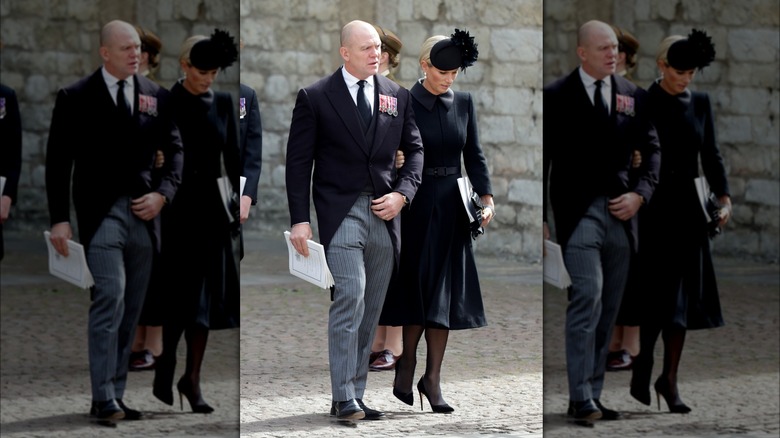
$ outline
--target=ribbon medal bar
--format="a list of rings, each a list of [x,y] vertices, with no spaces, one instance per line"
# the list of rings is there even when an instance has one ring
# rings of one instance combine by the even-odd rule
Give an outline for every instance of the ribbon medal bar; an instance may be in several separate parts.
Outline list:
[[[141,95],[139,93],[139,112],[148,114],[149,115],[155,117],[158,115],[157,108],[157,98],[153,96]]]

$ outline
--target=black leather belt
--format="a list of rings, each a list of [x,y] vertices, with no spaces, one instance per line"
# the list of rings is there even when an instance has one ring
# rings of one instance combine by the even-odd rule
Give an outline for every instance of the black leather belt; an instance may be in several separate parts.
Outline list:
[[[437,177],[441,177],[450,175],[459,174],[460,172],[459,167],[433,167],[429,168],[425,168],[423,172],[426,175]]]

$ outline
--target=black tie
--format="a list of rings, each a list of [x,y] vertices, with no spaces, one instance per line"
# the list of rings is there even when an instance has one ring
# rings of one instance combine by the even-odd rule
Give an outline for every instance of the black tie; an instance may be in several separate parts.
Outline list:
[[[357,94],[357,108],[360,115],[364,122],[364,127],[366,131],[371,122],[371,111],[367,100],[364,91],[365,80],[358,81],[359,88]]]
[[[118,86],[116,98],[117,103],[117,107],[121,113],[129,117],[131,116],[130,108],[125,96],[124,90],[125,80],[120,80],[117,84]]]
[[[598,114],[606,119],[609,115],[607,107],[604,102],[601,91],[601,86],[603,82],[602,80],[595,81],[594,102],[594,106]]]

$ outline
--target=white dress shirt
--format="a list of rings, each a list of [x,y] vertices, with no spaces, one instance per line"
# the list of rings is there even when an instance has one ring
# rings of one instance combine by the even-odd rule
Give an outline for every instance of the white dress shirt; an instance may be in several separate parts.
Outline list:
[[[112,75],[103,67],[101,70],[105,82],[107,86],[112,99],[116,105],[116,96],[118,88],[118,81],[120,80]],[[123,90],[130,109],[131,114],[133,114],[134,104],[134,83],[133,76],[126,77]]]
[[[595,105],[594,98],[594,92],[596,87],[595,83],[597,79],[589,75],[580,66],[579,70],[580,76],[591,103]],[[601,89],[602,99],[607,108],[608,114],[611,113],[611,77],[607,76],[602,80]]]
[[[358,81],[360,80],[352,75],[342,66],[342,73],[347,86],[353,101],[357,106],[357,93],[359,89]],[[373,75],[365,79],[367,84],[364,84],[364,93],[368,101],[370,110],[373,116],[374,96],[374,78]]]

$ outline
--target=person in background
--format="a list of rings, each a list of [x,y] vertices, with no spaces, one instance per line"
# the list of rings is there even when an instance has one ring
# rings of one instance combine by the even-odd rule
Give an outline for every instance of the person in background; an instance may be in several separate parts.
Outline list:
[[[335,280],[328,322],[328,342],[332,400],[330,413],[341,421],[382,418],[384,413],[367,407],[363,400],[367,382],[369,353],[391,274],[396,267],[400,253],[400,210],[414,198],[420,182],[423,148],[412,110],[410,92],[378,74],[381,41],[374,27],[365,21],[354,20],[342,27],[339,53],[345,64],[332,74],[299,91],[293,113],[287,147],[286,180],[291,223],[290,241],[298,253],[305,257],[309,255],[306,241],[313,237],[310,221],[310,203],[313,196],[317,216],[321,243],[325,248],[327,262]],[[398,148],[404,152],[406,162],[401,169],[395,170],[395,159]]]
[[[606,370],[611,371],[630,370],[633,361],[639,352],[639,330],[638,321],[630,316],[636,314],[634,307],[637,302],[636,291],[638,287],[635,283],[636,279],[636,261],[639,256],[638,253],[629,269],[629,275],[619,311],[610,342]],[[632,75],[636,68],[636,60],[639,47],[639,42],[632,34],[625,30],[613,25],[612,27],[618,39],[618,53],[616,69],[616,74],[621,76],[633,82]],[[641,155],[639,150],[634,150],[631,176],[635,176],[641,163]]]
[[[660,395],[664,398],[670,413],[688,413],[692,409],[681,400],[677,384],[678,371],[686,336],[688,330],[716,328],[724,325],[711,250],[708,224],[702,209],[694,181],[699,174],[699,160],[709,186],[720,204],[718,226],[724,227],[731,217],[731,201],[725,166],[716,141],[715,124],[709,96],[703,92],[690,91],[689,86],[698,72],[710,64],[715,59],[715,47],[705,32],[693,29],[688,36],[671,36],[661,41],[656,59],[661,76],[648,88],[651,116],[663,148],[663,162],[658,186],[653,199],[643,212],[640,234],[642,241],[639,276],[642,280],[641,347],[633,366],[630,394],[646,406],[651,404],[650,384],[655,344],[660,335],[663,341],[663,365],[661,374],[654,384],[660,410]]]
[[[92,74],[58,91],[52,117],[46,153],[46,188],[51,224],[50,241],[60,255],[67,257],[69,252],[67,243],[73,236],[70,220],[71,189],[79,230],[79,238],[85,249],[87,263],[95,282],[90,294],[91,302],[88,323],[88,349],[92,396],[91,414],[103,425],[116,426],[115,419],[142,419],[142,413],[129,407],[124,401],[131,344],[149,282],[154,252],[160,250],[160,213],[164,206],[173,200],[181,180],[183,156],[181,139],[173,118],[170,93],[138,73],[141,43],[137,31],[128,23],[116,19],[103,26],[100,35],[100,50],[103,66]],[[156,152],[161,147],[168,158],[158,179],[152,179]]]
[[[22,125],[18,102],[15,91],[10,87],[0,84],[0,136],[3,140],[0,149],[0,177],[4,178],[4,186],[0,192],[0,262],[4,256],[3,225],[10,217],[11,206],[17,203],[18,183],[21,171],[22,157]]]
[[[450,37],[441,35],[428,38],[421,47],[419,62],[424,77],[411,88],[412,106],[425,149],[422,181],[413,208],[405,209],[402,215],[402,248],[399,272],[388,293],[381,320],[382,325],[403,326],[403,353],[397,363],[393,391],[394,396],[406,404],[413,405],[413,391],[418,345],[424,333],[427,347],[426,370],[417,383],[422,410],[424,394],[434,413],[449,413],[455,410],[444,399],[441,388],[441,370],[450,331],[481,327],[487,325],[473,250],[468,218],[463,206],[458,186],[458,178],[462,176],[461,161],[484,207],[481,225],[486,226],[493,220],[495,210],[487,163],[479,141],[475,104],[470,93],[456,92],[451,89],[459,73],[477,61],[477,45],[467,32],[456,29]]]
[[[402,327],[397,327],[378,325],[369,357],[369,370],[374,371],[382,371],[394,369],[396,363],[402,352]],[[379,73],[397,83],[393,75],[399,64],[399,54],[403,45],[400,39],[391,31],[375,25],[374,26],[381,40],[381,55],[379,69]],[[400,168],[403,164],[404,159],[403,152],[399,150],[396,157],[396,168]]]
[[[239,117],[240,133],[240,148],[241,152],[242,176],[246,178],[244,190],[240,197],[240,223],[242,224],[248,219],[251,207],[257,203],[258,185],[262,167],[262,125],[258,99],[254,89],[241,83],[240,85]]]
[[[241,175],[246,178],[244,191],[240,194],[240,223],[244,224],[249,217],[251,206],[257,205],[258,186],[262,168],[262,124],[258,98],[254,89],[244,84],[240,84],[239,115],[240,143],[242,170]],[[241,258],[243,258],[243,236],[241,246]],[[239,46],[242,50],[244,44],[242,39]]]
[[[153,369],[156,358],[162,353],[162,337],[161,294],[165,292],[159,289],[160,279],[159,254],[154,257],[150,284],[146,296],[133,343],[131,349],[129,371],[140,371]],[[147,78],[156,82],[154,75],[159,68],[160,54],[162,47],[162,42],[155,34],[138,26],[134,26],[141,40],[141,55],[139,61],[139,73]],[[155,169],[152,175],[153,179],[158,179],[165,160],[163,150],[157,150]]]
[[[153,393],[159,400],[170,405],[174,404],[172,388],[176,364],[177,346],[183,334],[187,351],[184,373],[176,384],[182,409],[182,396],[186,397],[193,412],[207,414],[215,410],[203,398],[201,388],[201,370],[210,330],[235,328],[239,326],[239,225],[238,188],[241,169],[236,108],[229,92],[214,91],[211,87],[219,72],[231,66],[238,59],[238,48],[232,36],[216,28],[211,37],[194,36],[187,39],[181,49],[180,66],[185,75],[171,89],[175,118],[186,151],[182,183],[176,199],[164,216],[163,267],[166,274],[166,305],[163,329],[163,351],[156,364]],[[223,176],[228,178],[234,190],[223,201],[217,181]]]

